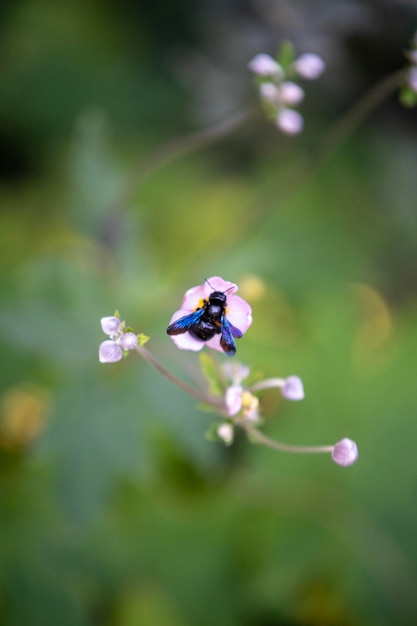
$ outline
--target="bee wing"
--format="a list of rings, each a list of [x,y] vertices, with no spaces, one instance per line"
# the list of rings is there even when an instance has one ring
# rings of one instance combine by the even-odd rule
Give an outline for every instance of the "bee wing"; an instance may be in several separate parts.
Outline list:
[[[201,308],[188,315],[183,316],[169,325],[166,332],[170,335],[175,335],[182,334],[188,331],[193,326],[199,322],[204,313],[204,309]]]
[[[239,329],[232,325],[230,321],[228,320],[227,320],[231,333],[235,338],[240,338],[244,335],[243,334]]]
[[[232,325],[228,321],[225,314],[223,314],[221,320],[221,333],[220,344],[224,352],[229,356],[235,356],[236,350],[234,339],[233,340],[234,331],[238,333],[235,337],[241,337],[242,333]]]

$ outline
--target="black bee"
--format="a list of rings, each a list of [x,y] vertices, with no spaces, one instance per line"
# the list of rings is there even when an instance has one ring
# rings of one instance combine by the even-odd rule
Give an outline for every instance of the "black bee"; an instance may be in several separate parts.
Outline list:
[[[166,332],[170,335],[176,335],[188,332],[196,339],[204,342],[213,338],[216,334],[220,334],[220,344],[224,352],[229,356],[234,356],[236,352],[234,338],[241,338],[243,333],[229,322],[226,317],[226,311],[227,301],[226,292],[217,291],[213,291],[208,298],[203,301],[203,305],[190,314],[182,317],[169,325]]]

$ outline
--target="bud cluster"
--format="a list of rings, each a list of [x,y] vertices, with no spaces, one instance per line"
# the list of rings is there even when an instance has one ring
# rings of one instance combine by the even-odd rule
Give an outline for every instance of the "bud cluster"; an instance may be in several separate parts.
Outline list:
[[[305,94],[303,88],[294,79],[315,80],[325,71],[325,63],[318,55],[311,53],[302,54],[296,59],[291,44],[283,44],[276,60],[268,54],[258,54],[248,63],[248,67],[255,75],[259,96],[267,118],[274,122],[278,129],[289,135],[295,135],[303,132],[304,120],[297,108],[304,99]]]

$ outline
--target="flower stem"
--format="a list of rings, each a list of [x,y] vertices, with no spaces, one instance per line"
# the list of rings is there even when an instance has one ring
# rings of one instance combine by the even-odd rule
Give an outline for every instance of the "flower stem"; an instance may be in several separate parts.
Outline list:
[[[255,427],[245,421],[239,421],[235,420],[246,432],[249,437],[254,441],[276,450],[293,453],[332,453],[334,446],[300,446],[283,443],[272,439],[264,435]]]
[[[153,367],[174,384],[184,390],[190,395],[203,402],[212,406],[216,409],[226,410],[223,400],[195,389],[177,377],[166,369],[154,356],[154,355],[143,346],[138,345],[135,349],[142,357],[150,363]]]
[[[284,378],[272,378],[266,379],[253,384],[247,389],[252,392],[257,391],[264,389],[275,388],[280,388],[284,386],[285,382]]]
[[[403,67],[402,69],[390,74],[374,85],[350,108],[330,130],[323,140],[316,154],[317,163],[321,165],[326,160],[330,157],[338,146],[351,134],[358,128],[371,112],[375,109],[396,89],[400,86],[406,75],[406,71]]]
[[[133,164],[126,178],[121,195],[110,209],[110,213],[117,212],[126,207],[135,192],[148,178],[161,169],[180,158],[188,154],[206,147],[224,138],[236,130],[248,120],[255,110],[253,107],[247,107],[231,114],[227,117],[200,130],[183,135],[170,140],[158,147],[145,158],[141,158]]]

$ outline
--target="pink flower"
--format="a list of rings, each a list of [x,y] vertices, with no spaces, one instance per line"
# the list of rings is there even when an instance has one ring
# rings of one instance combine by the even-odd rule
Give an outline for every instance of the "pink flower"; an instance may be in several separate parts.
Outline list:
[[[243,334],[247,331],[252,322],[252,313],[251,308],[247,302],[238,296],[234,295],[238,289],[237,285],[229,281],[224,281],[221,277],[213,276],[206,280],[203,285],[196,286],[188,290],[185,294],[182,303],[181,308],[174,313],[170,321],[170,325],[181,318],[189,315],[198,309],[202,308],[214,291],[218,291],[226,294],[226,317],[229,322]],[[188,350],[199,351],[206,345],[216,350],[223,352],[220,342],[221,334],[215,334],[212,338],[207,341],[200,340],[188,332],[177,334],[170,335],[172,339],[178,348]]]

